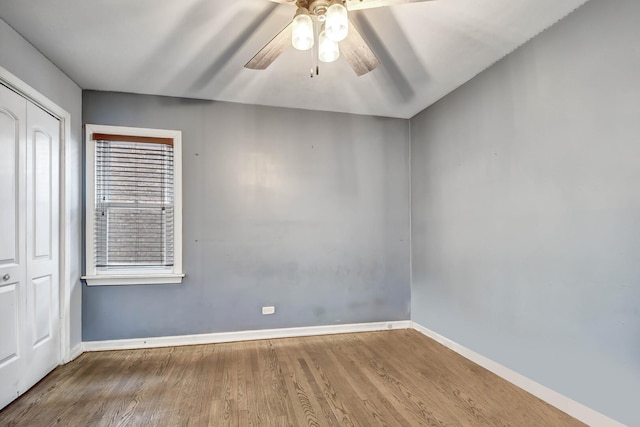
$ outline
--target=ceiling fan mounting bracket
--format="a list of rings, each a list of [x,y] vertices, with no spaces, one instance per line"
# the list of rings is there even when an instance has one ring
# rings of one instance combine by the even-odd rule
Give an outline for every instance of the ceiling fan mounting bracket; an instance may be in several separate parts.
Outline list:
[[[328,8],[330,4],[330,2],[326,0],[313,0],[310,4],[310,10],[313,15],[317,16],[319,21],[322,22],[325,20],[325,15]]]
[[[345,0],[297,0],[295,5],[299,8],[307,9],[311,15],[317,18],[321,22],[325,22],[325,15],[327,10],[332,4],[336,3],[345,4]]]

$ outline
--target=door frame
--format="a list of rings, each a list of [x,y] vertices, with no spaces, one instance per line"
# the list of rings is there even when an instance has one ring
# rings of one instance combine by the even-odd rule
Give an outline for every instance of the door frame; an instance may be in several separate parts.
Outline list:
[[[71,343],[71,320],[70,316],[71,306],[71,211],[71,176],[70,165],[71,117],[69,113],[44,95],[4,68],[0,65],[0,82],[49,113],[60,121],[60,151],[59,155],[60,163],[59,173],[60,185],[60,195],[59,206],[60,210],[59,265],[59,317],[60,346],[58,360],[58,364],[66,363],[80,354],[72,354]]]

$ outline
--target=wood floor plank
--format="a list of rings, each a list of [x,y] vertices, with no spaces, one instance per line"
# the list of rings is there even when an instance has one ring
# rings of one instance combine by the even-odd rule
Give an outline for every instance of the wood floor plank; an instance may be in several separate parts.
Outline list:
[[[369,414],[376,422],[375,424],[385,426],[410,425],[410,421],[400,413],[368,378],[361,366],[354,357],[351,357],[348,347],[344,347],[344,343],[333,339],[330,337],[324,337],[323,341],[326,347],[330,350],[329,354],[339,373],[343,377],[349,382],[359,398],[363,403]]]
[[[295,412],[296,425],[313,427],[317,427],[327,424],[319,407],[314,407],[312,400],[309,395],[310,388],[304,380],[302,372],[297,367],[295,361],[288,356],[293,353],[290,351],[290,344],[294,341],[288,340],[281,340],[274,349],[277,353],[277,357],[281,361],[280,366],[280,374],[282,379],[283,385],[286,389],[288,399],[291,405],[291,409]]]
[[[0,426],[261,426],[526,426],[579,426],[583,424],[412,329],[379,332],[150,349],[87,353],[70,363],[55,370],[25,394],[0,412]]]
[[[397,366],[379,362],[391,356],[388,352],[385,340],[378,339],[374,342],[367,342],[361,349],[368,349],[371,355],[369,360],[372,367],[396,389],[401,393],[400,399],[414,402],[420,409],[429,425],[438,424],[438,420],[445,420],[460,425],[482,425],[475,412],[467,408],[465,404],[461,404],[454,394],[449,392],[446,385],[433,381],[427,377],[418,380],[415,375],[419,373],[420,360],[412,360],[412,353],[405,354],[405,362],[414,361],[406,365],[405,369],[401,369]],[[412,391],[421,387],[428,387],[431,392],[427,395],[416,395]],[[394,339],[392,348],[396,349],[394,353],[402,349],[398,341]]]
[[[373,383],[381,389],[385,390],[389,400],[397,409],[413,418],[411,425],[441,426],[445,425],[444,420],[449,424],[459,425],[458,414],[448,413],[447,406],[439,405],[437,398],[429,384],[424,384],[416,388],[410,388],[402,381],[407,379],[395,370],[395,366],[399,366],[402,371],[411,370],[410,366],[406,365],[405,360],[400,359],[401,365],[388,362],[398,360],[379,353],[376,346],[368,346],[368,340],[364,340],[353,347],[356,358],[362,361],[363,368]],[[432,390],[430,393],[419,393],[424,388]]]
[[[361,421],[367,419],[366,414],[366,410],[361,401],[355,399],[349,400],[351,396],[355,394],[349,385],[341,381],[333,371],[333,367],[328,361],[325,354],[325,348],[319,343],[320,337],[315,340],[316,342],[308,345],[306,350],[307,356],[311,363],[306,363],[307,375],[312,375],[315,379],[340,425],[347,426],[359,426],[364,425]]]

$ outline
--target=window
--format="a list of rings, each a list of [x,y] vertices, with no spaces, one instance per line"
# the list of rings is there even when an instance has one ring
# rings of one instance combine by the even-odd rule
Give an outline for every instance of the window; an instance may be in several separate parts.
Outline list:
[[[87,274],[83,277],[89,285],[115,285],[180,283],[184,275],[182,271],[181,132],[177,131],[94,125],[86,125],[87,154],[86,159],[86,256]]]

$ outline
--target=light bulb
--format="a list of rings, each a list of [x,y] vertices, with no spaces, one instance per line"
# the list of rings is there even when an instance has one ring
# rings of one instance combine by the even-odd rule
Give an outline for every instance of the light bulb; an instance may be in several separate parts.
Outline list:
[[[337,60],[340,54],[339,49],[338,43],[328,38],[325,31],[320,32],[319,39],[319,46],[318,59],[322,62],[328,63]]]
[[[292,43],[293,47],[299,50],[309,50],[314,44],[313,23],[311,18],[307,9],[303,8],[299,8],[292,22]]]
[[[334,1],[327,10],[325,15],[326,19],[325,24],[325,30],[328,38],[336,42],[342,41],[346,38],[348,31],[348,18],[346,9],[340,0]]]

